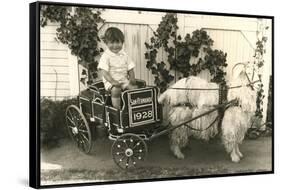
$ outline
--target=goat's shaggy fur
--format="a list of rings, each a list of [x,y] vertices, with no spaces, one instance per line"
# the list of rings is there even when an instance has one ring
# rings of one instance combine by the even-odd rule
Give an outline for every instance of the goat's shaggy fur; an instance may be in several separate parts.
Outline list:
[[[198,89],[217,89],[219,88],[218,84],[214,83],[208,82],[205,80],[198,77],[190,76],[192,77],[184,78],[178,81],[162,94],[160,95],[159,99],[158,99],[160,103],[165,103],[170,105],[173,106],[186,103],[190,103],[193,107],[194,106],[200,107],[208,105],[210,106],[219,104],[218,103],[218,90],[195,90]]]
[[[201,139],[207,141],[211,138],[213,138],[218,132],[217,126],[219,120],[217,119],[218,113],[217,111],[214,111],[195,120],[190,123],[190,125],[191,129],[189,129],[190,133],[193,136],[198,139]],[[193,118],[208,111],[214,107],[210,106],[203,106],[205,107],[194,109],[192,116]],[[197,130],[192,130],[192,128],[195,129]],[[214,123],[214,124],[211,123],[215,122]]]
[[[228,96],[227,95],[228,100],[237,99],[239,103],[238,106],[232,106],[225,110],[224,116],[221,123],[221,138],[227,153],[229,153],[232,161],[238,163],[243,156],[239,149],[239,144],[241,144],[247,130],[251,125],[251,119],[254,115],[254,112],[256,108],[256,92],[249,87],[245,85],[249,83],[244,72],[241,72],[235,80],[228,85],[231,86],[235,86],[242,85],[242,87],[238,88],[229,89]],[[212,90],[208,91],[204,90],[185,90],[169,89],[159,96],[159,102],[161,103],[168,104],[169,107],[168,120],[172,126],[177,126],[193,118],[214,108],[214,105],[218,105],[219,98],[218,91]],[[170,147],[174,155],[179,159],[183,159],[184,155],[180,150],[188,144],[189,137],[193,136],[193,137],[207,141],[211,138],[217,135],[219,131],[218,127],[219,120],[215,120],[218,115],[218,110],[192,121],[173,130],[170,135]],[[214,83],[209,83],[206,81],[197,77],[188,77],[180,80],[170,88],[185,88],[189,89],[194,88],[212,88],[210,89],[218,88],[218,85]],[[216,122],[211,127],[207,128],[214,121]],[[185,106],[187,103],[193,107],[189,107]]]

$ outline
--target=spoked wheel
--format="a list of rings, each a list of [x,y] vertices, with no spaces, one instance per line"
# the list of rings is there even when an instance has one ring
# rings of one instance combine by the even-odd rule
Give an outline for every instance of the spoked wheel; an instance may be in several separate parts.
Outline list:
[[[127,133],[127,134],[122,135],[118,138],[114,142],[111,149],[112,156],[114,161],[120,168],[125,169],[130,169],[136,167],[137,163],[144,160],[147,153],[147,146],[144,140],[142,139],[138,136],[134,134]]]
[[[72,139],[76,144],[79,149],[86,154],[90,152],[92,144],[92,141],[91,132],[87,121],[80,109],[76,106],[74,105],[70,105],[72,106],[68,106],[66,110],[66,122],[68,130],[69,133]]]

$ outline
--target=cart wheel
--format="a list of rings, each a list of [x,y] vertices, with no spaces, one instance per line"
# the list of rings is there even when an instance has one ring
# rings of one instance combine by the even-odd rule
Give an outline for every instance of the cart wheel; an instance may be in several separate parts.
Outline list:
[[[87,121],[80,109],[76,106],[74,105],[70,105],[72,106],[68,106],[66,110],[66,122],[68,130],[69,133],[72,139],[76,144],[81,151],[87,154],[88,153],[90,152],[92,144],[92,141],[91,132]]]
[[[140,161],[144,161],[145,157],[147,153],[147,146],[144,140],[142,139],[138,136],[134,134],[127,133],[127,134],[122,135],[118,138],[114,142],[111,149],[112,156],[114,161],[120,168],[124,169],[128,169],[136,167],[137,163]]]

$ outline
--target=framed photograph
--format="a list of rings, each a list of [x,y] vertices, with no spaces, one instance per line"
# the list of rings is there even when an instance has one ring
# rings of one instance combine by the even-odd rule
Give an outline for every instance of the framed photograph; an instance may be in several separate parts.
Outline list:
[[[223,176],[265,174],[274,173],[274,145],[273,90],[274,17],[262,15],[246,15],[231,13],[198,12],[194,10],[168,10],[149,8],[125,7],[47,2],[35,2],[30,4],[30,186],[34,188],[89,185],[184,179]]]

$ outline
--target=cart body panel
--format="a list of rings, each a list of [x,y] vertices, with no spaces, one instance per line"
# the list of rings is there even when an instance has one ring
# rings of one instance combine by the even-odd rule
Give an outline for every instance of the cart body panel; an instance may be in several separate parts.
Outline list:
[[[153,86],[146,86],[144,81],[137,80],[138,85],[140,88],[132,90],[127,90],[121,93],[121,110],[117,109],[112,106],[110,93],[105,90],[102,81],[97,82],[92,85],[87,89],[81,92],[78,98],[79,106],[88,121],[93,122],[97,122],[104,125],[108,127],[109,133],[115,134],[120,134],[129,132],[132,133],[142,133],[148,130],[152,130],[157,127],[159,127],[162,121],[162,108],[157,99],[159,93],[157,88]]]

